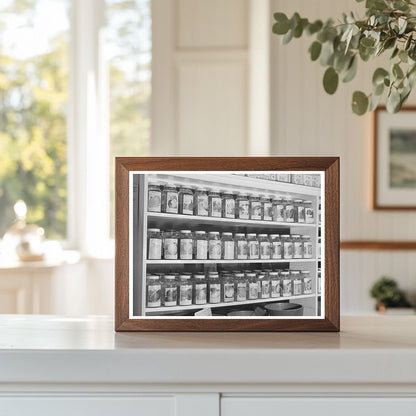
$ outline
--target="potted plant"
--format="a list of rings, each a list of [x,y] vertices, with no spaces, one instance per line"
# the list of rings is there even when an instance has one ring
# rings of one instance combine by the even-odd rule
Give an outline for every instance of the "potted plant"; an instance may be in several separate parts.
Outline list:
[[[329,94],[334,94],[338,87],[339,81],[350,82],[356,75],[359,61],[366,62],[375,57],[385,54],[389,54],[390,65],[380,67],[375,70],[372,80],[372,90],[369,94],[359,91],[354,91],[352,99],[352,111],[358,115],[362,115],[376,108],[385,94],[387,110],[392,113],[399,111],[413,89],[416,76],[416,0],[365,0],[365,18],[360,19],[352,13],[345,14],[338,20],[328,19],[327,21],[317,20],[312,22],[296,13],[290,18],[280,12],[274,14],[275,22],[272,29],[275,34],[283,36],[283,43],[287,44],[294,38],[298,38],[305,34],[315,37],[309,48],[310,58],[314,61],[319,61],[322,66],[326,68],[323,78],[323,84],[325,91]],[[364,0],[355,0],[361,4]]]
[[[411,305],[407,299],[405,294],[398,286],[397,282],[393,279],[386,276],[383,276],[378,280],[374,283],[370,290],[370,296],[376,300],[376,310],[380,312],[386,312],[387,308],[411,308]]]

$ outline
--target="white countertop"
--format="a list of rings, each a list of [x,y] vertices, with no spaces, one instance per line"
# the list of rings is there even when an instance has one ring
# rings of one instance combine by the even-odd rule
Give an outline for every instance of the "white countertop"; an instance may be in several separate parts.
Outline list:
[[[360,383],[405,383],[416,384],[416,316],[391,316],[347,317],[341,318],[341,333],[115,333],[112,319],[105,317],[66,318],[55,316],[35,316],[3,315],[0,319],[0,383],[130,383],[151,385],[270,384],[299,383],[303,384]]]

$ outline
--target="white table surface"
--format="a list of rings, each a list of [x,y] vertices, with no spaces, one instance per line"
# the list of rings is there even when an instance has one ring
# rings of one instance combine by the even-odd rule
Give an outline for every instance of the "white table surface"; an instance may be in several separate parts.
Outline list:
[[[113,319],[106,317],[92,317],[68,318],[56,316],[43,316],[1,315],[0,320],[0,383],[132,383],[160,385],[235,384],[318,383],[322,384],[341,383],[416,383],[416,316],[391,316],[347,317],[341,318],[341,333],[114,333]]]

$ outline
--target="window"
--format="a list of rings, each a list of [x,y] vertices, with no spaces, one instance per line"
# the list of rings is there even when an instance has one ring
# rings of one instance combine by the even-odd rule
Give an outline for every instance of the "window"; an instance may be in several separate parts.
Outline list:
[[[66,113],[68,97],[69,0],[3,0],[0,9],[0,237],[14,220],[13,206],[17,199],[24,199],[28,206],[28,221],[44,227],[48,238],[65,238],[67,221],[67,191],[66,182],[67,156]]]
[[[114,234],[114,156],[147,155],[149,150],[150,131],[151,61],[151,0],[2,0],[0,7],[0,238],[14,219],[13,206],[17,199],[23,199],[28,205],[28,222],[43,226],[49,239],[68,239],[74,247],[90,253],[89,248]]]

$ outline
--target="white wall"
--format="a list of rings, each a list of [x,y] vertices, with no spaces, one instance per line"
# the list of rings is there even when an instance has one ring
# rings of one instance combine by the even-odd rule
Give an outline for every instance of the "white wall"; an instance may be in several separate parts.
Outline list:
[[[350,107],[352,92],[357,89],[370,92],[372,71],[378,63],[359,63],[359,76],[349,84],[342,84],[334,96],[327,95],[322,88],[322,77],[324,70],[318,63],[310,61],[307,50],[312,40],[307,37],[293,40],[289,45],[282,45],[280,38],[272,35],[272,117],[272,154],[282,156],[315,156],[319,155],[340,156],[341,160],[341,240],[415,240],[416,228],[416,212],[375,212],[370,209],[371,181],[371,115],[359,117],[352,114]],[[368,289],[372,282],[384,274],[389,274],[397,279],[404,288],[416,294],[415,251],[401,252],[341,251],[341,313],[366,313],[372,311],[373,303],[368,296]],[[341,16],[341,12],[353,10],[363,10],[363,6],[350,0],[290,0],[272,0],[272,12],[281,11],[291,14],[295,11],[311,19]]]

